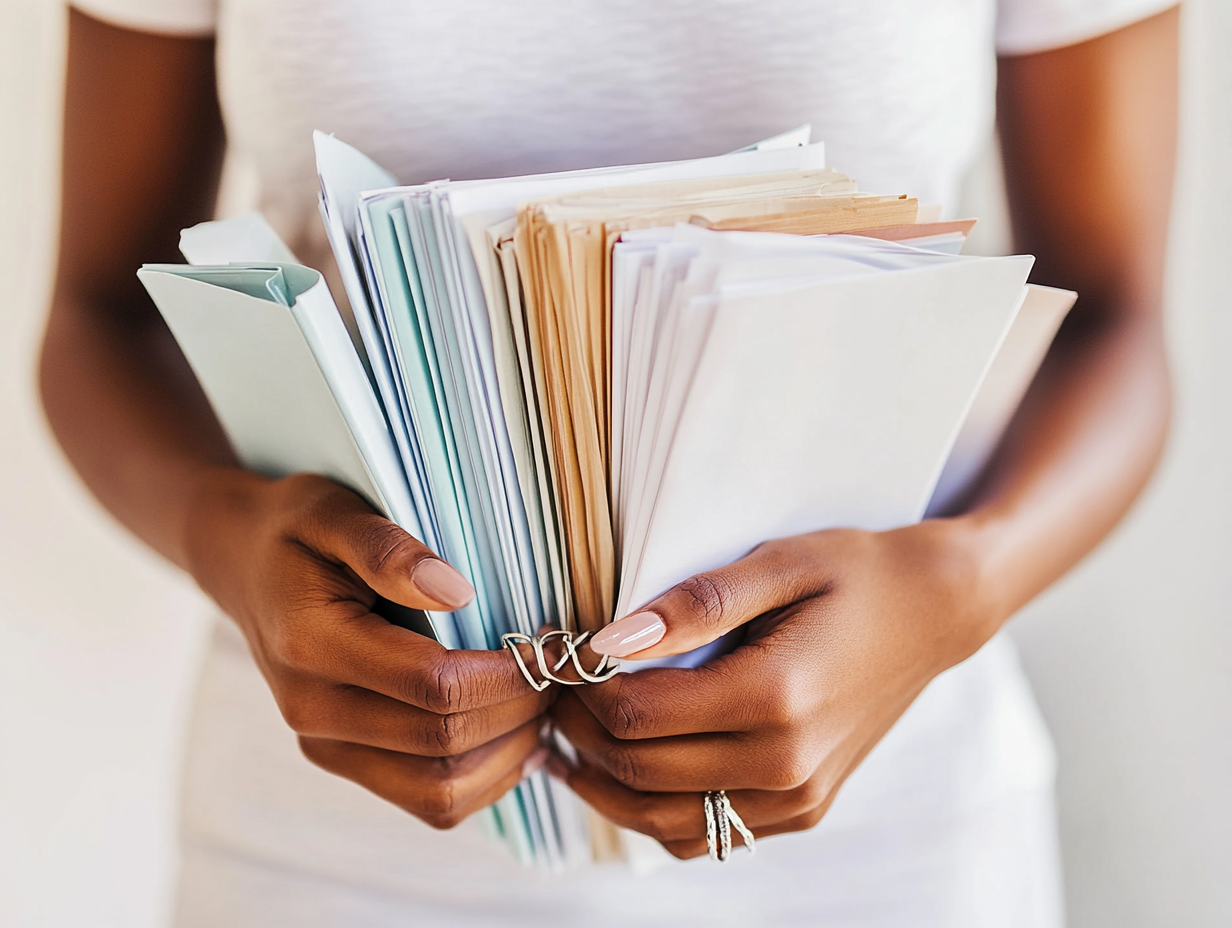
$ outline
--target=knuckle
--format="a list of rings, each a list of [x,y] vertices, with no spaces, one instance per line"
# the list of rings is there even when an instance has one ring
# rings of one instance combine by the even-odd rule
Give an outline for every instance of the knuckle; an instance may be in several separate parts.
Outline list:
[[[424,789],[420,797],[420,803],[425,814],[437,818],[450,815],[454,811],[455,795],[452,779],[445,778],[434,782]]]
[[[790,744],[780,750],[774,760],[769,771],[769,788],[776,790],[794,790],[806,784],[815,771],[815,764],[807,751],[801,745]]]
[[[829,790],[822,777],[815,775],[810,777],[807,781],[794,789],[791,798],[791,805],[802,813],[817,809],[823,809],[829,797]]]
[[[460,669],[455,654],[442,649],[437,656],[429,661],[392,672],[388,682],[391,688],[391,694],[403,702],[420,707],[438,715],[447,715],[463,710],[468,688],[464,683],[464,676]]]
[[[793,729],[798,727],[808,718],[811,696],[804,688],[786,680],[782,685],[777,685],[764,703],[763,714],[764,721],[774,728]]]
[[[364,529],[366,534],[365,543],[362,549],[368,562],[366,566],[374,575],[391,570],[401,570],[409,566],[410,561],[418,560],[422,553],[422,549],[419,543],[407,533],[391,522],[376,519],[365,522]]]
[[[731,582],[723,573],[715,571],[697,575],[682,583],[679,588],[685,599],[686,607],[695,621],[703,627],[720,628],[730,610],[735,591]]]
[[[642,802],[634,812],[632,828],[663,844],[668,840],[668,831],[665,824],[649,803]]]
[[[437,756],[446,757],[459,754],[465,749],[472,725],[466,715],[454,713],[436,716],[432,721],[425,748]]]
[[[824,804],[820,804],[808,811],[799,819],[802,826],[799,830],[808,830],[813,828],[819,824],[826,813],[828,806]]]
[[[291,730],[301,735],[309,735],[323,731],[324,714],[318,702],[307,694],[305,690],[299,687],[292,687],[284,691],[278,703],[282,717]]]
[[[643,784],[643,772],[634,750],[629,746],[618,743],[608,747],[603,758],[603,766],[615,780],[632,789],[640,789]]]
[[[290,729],[298,734],[304,734],[310,731],[311,727],[308,722],[308,715],[302,702],[296,700],[280,702],[279,708],[284,721]]]
[[[312,670],[318,660],[318,647],[304,628],[296,628],[292,622],[283,621],[277,623],[268,638],[270,649],[277,660],[286,667],[298,670]]]
[[[674,857],[679,860],[689,860],[700,856],[707,851],[705,844],[694,841],[677,841],[663,844],[664,848]]]
[[[334,755],[333,745],[326,740],[301,736],[297,738],[298,746],[302,755],[313,764],[324,769],[329,769]]]
[[[421,817],[429,826],[439,831],[447,831],[455,828],[462,823],[465,817],[452,813],[447,814],[427,814]]]
[[[332,632],[321,620],[324,614],[319,608],[284,606],[281,612],[265,623],[260,632],[260,650],[277,666],[288,672],[326,677],[330,676],[337,649],[337,642],[333,637]]]
[[[437,773],[427,781],[418,793],[418,815],[435,829],[446,830],[455,827],[462,819],[458,805],[459,783],[454,764],[445,760],[437,765]]]
[[[442,715],[458,712],[464,704],[463,678],[455,658],[450,652],[444,650],[436,662],[424,672],[411,674],[408,679],[410,701],[420,705],[432,712]]]
[[[636,693],[635,689],[627,684],[627,675],[621,675],[619,685],[612,697],[604,704],[601,719],[605,727],[614,737],[624,740],[641,738],[655,726],[655,714],[651,704],[644,698]]]

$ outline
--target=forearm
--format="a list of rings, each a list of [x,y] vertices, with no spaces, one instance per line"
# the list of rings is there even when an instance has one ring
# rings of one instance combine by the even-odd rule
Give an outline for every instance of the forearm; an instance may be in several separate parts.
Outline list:
[[[1171,397],[1163,330],[1163,278],[1176,144],[1177,14],[1174,9],[1086,43],[1000,61],[998,115],[1017,248],[1037,256],[1034,280],[1076,290],[1080,297],[967,514],[958,520],[975,559],[984,611],[998,624],[1075,564],[1113,528],[1142,489],[1159,458],[1168,427]]]
[[[1171,390],[1161,323],[1157,314],[1128,314],[1075,318],[1075,324],[1063,330],[968,510],[956,519],[966,552],[974,561],[982,610],[997,626],[1072,567],[1105,537],[1124,515],[1143,488],[1159,459],[1170,421]]]
[[[67,457],[95,496],[128,528],[173,562],[186,567],[185,534],[187,516],[203,480],[212,472],[235,464],[230,448],[193,375],[170,334],[158,318],[104,312],[62,293],[56,298],[47,329],[40,366],[40,387],[47,418]]]
[[[185,521],[203,475],[233,463],[229,447],[189,367],[135,275],[142,261],[176,261],[179,230],[211,216],[225,141],[214,87],[214,41],[153,35],[111,26],[70,8],[64,121],[60,242],[56,283],[40,364],[40,387],[48,421],[69,459],[98,499],[134,532],[174,562],[186,567]]]

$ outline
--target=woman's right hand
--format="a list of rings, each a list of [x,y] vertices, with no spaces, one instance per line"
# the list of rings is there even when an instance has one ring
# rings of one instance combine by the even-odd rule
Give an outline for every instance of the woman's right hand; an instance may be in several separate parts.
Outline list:
[[[204,589],[238,623],[287,723],[297,733],[302,751],[316,765],[359,784],[437,828],[449,828],[506,793],[547,756],[539,742],[540,717],[552,700],[551,692],[535,693],[527,684],[508,651],[447,650],[437,642],[390,623],[372,612],[378,596],[412,608],[448,611],[466,604],[475,594],[468,582],[417,540],[370,509],[357,495],[324,478],[300,475],[274,481],[235,468],[213,472],[194,501],[188,520],[186,546],[193,574]]]

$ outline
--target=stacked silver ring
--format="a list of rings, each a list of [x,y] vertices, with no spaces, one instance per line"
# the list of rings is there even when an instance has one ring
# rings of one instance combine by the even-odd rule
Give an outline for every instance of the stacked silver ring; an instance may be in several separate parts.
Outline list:
[[[608,656],[603,656],[597,666],[589,671],[581,665],[577,650],[589,637],[589,631],[574,638],[570,631],[557,629],[535,636],[518,633],[509,633],[502,636],[502,644],[511,651],[520,670],[530,686],[539,692],[545,689],[553,682],[569,685],[604,682],[618,672],[619,667],[611,665]],[[730,859],[732,848],[731,832],[733,828],[739,833],[750,853],[755,853],[755,838],[733,807],[725,790],[707,791],[703,796],[708,850],[712,860],[725,863]],[[556,638],[563,647],[562,655],[550,666],[544,648],[545,644]],[[534,675],[518,649],[519,644],[530,645],[534,658],[534,665],[539,672],[539,679]],[[555,675],[570,661],[580,679],[565,679]]]
[[[754,836],[734,809],[725,791],[707,791],[703,796],[703,802],[706,819],[706,831],[707,843],[711,859],[723,863],[728,861],[732,852],[731,831],[732,827],[740,834],[751,853],[755,853],[755,841]]]
[[[593,670],[587,671],[581,664],[576,650],[590,637],[591,632],[585,632],[574,638],[572,631],[556,629],[540,635],[532,636],[520,633],[507,633],[502,636],[502,644],[511,651],[521,672],[531,687],[538,691],[545,690],[553,681],[565,685],[577,685],[604,682],[620,671],[618,665],[610,665],[610,658],[605,654]],[[544,648],[545,644],[554,639],[558,639],[564,650],[559,659],[549,668]],[[540,679],[536,680],[517,647],[518,643],[531,646]],[[580,679],[571,680],[555,676],[568,662],[572,662],[575,671]]]

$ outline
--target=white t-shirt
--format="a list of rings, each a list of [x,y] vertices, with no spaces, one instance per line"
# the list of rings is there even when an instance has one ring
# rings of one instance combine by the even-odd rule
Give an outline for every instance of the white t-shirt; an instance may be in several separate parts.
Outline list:
[[[995,51],[1018,53],[1080,41],[1170,6],[1171,0],[575,0],[346,0],[81,0],[78,7],[121,24],[180,33],[217,32],[220,91],[232,153],[228,203],[259,205],[305,259],[320,252],[311,130],[329,131],[368,154],[407,183],[694,157],[728,151],[808,121],[827,146],[827,161],[876,193],[910,195],[954,209],[959,182],[990,131],[994,113]]]
[[[832,164],[878,194],[907,193],[953,210],[960,181],[992,129],[996,53],[1025,53],[1084,40],[1172,6],[1172,0],[352,0],[78,0],[83,10],[121,25],[180,34],[217,33],[220,90],[231,150],[226,186],[232,207],[259,206],[308,264],[328,262],[317,214],[311,131],[319,128],[357,146],[409,183],[719,154],[808,121]],[[1048,739],[1008,642],[998,637],[974,658],[938,678],[852,776],[821,826],[809,833],[767,840],[757,854],[721,869],[706,862],[670,866],[647,878],[603,869],[552,881],[526,874],[468,825],[438,834],[353,786],[303,762],[235,631],[222,629],[206,670],[187,770],[182,924],[394,925],[416,914],[434,925],[664,923],[990,926],[1058,924],[1049,804],[1053,765]]]

